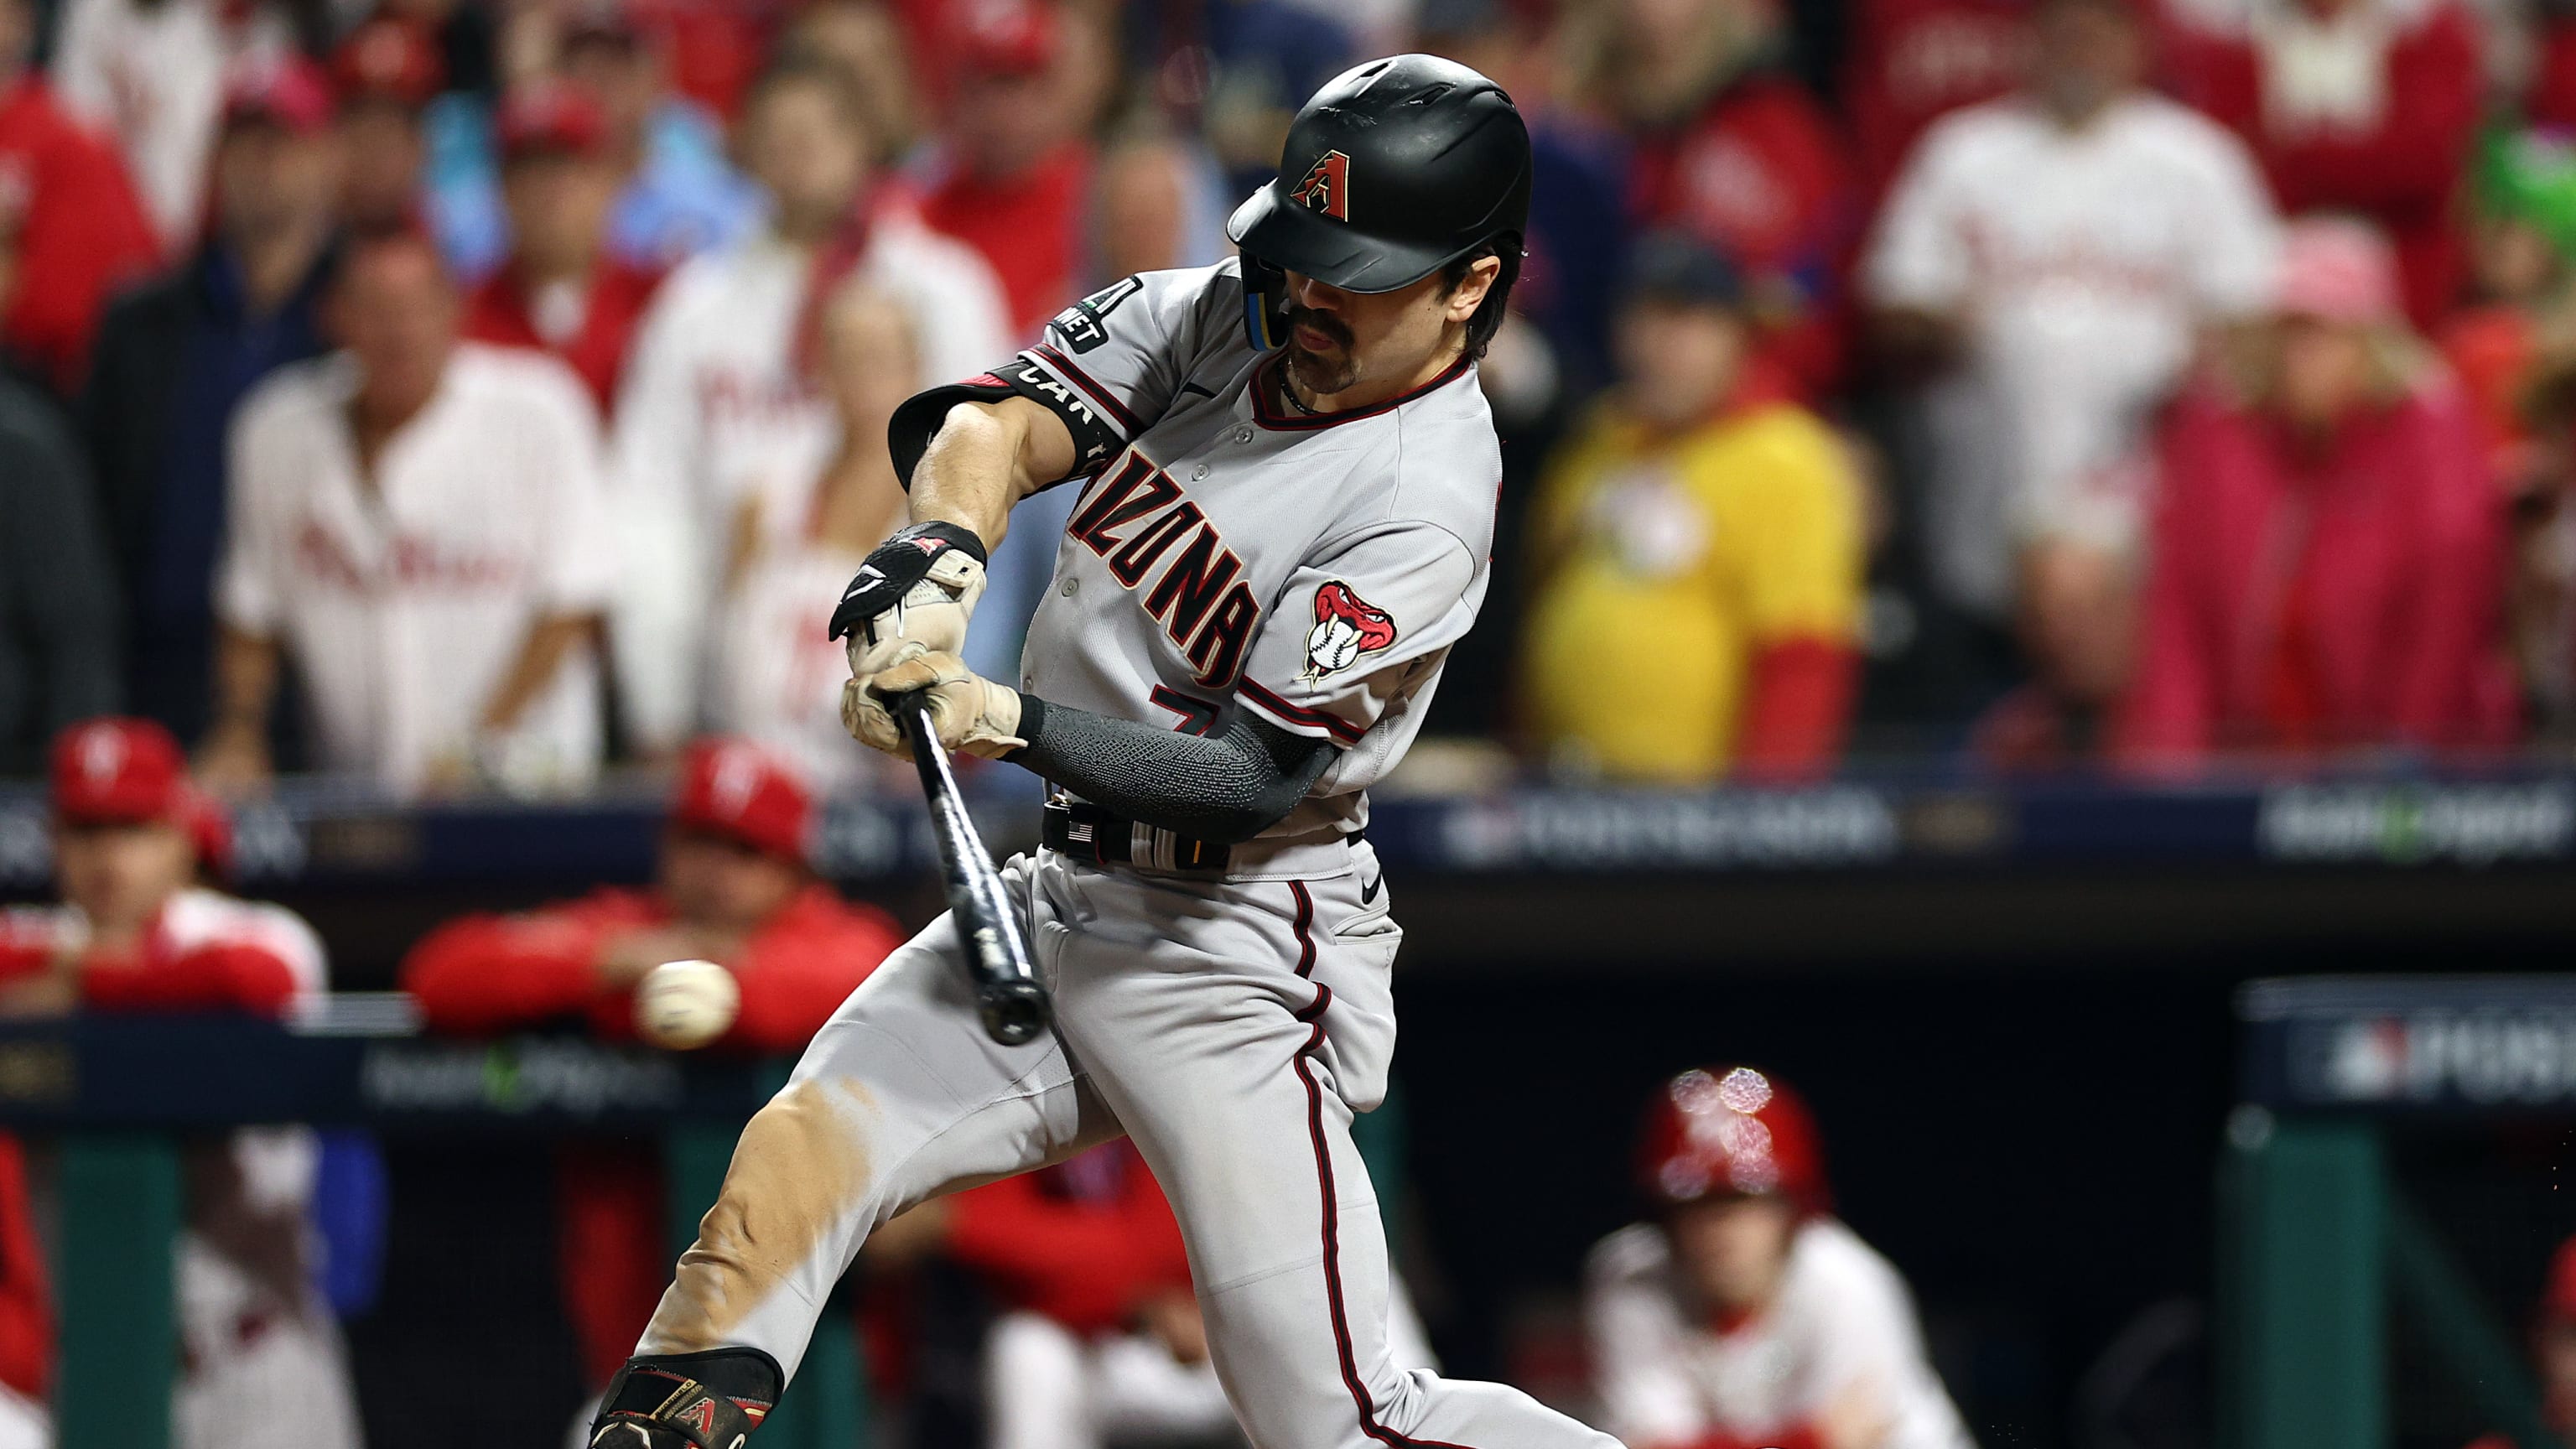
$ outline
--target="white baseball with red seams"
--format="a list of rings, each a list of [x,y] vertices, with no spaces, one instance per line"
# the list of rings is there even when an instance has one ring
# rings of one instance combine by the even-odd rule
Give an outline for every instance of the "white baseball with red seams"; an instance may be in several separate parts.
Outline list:
[[[753,1121],[720,1200],[638,1350],[646,1355],[756,1346],[793,1372],[829,1290],[875,1225],[940,1192],[1046,1164],[1123,1130],[1153,1169],[1181,1224],[1219,1378],[1257,1449],[1358,1449],[1372,1445],[1603,1449],[1614,1442],[1504,1386],[1448,1381],[1389,1352],[1387,1258],[1378,1207],[1349,1126],[1382,1100],[1396,1033],[1389,978],[1400,935],[1364,825],[1366,788],[1393,767],[1414,735],[1448,649],[1471,625],[1486,588],[1500,454],[1470,362],[1378,407],[1304,417],[1281,409],[1267,358],[1245,341],[1243,287],[1235,262],[1125,281],[1056,318],[1044,343],[969,385],[989,397],[1009,391],[1052,407],[1075,437],[1082,488],[1023,657],[1023,687],[1050,703],[1202,734],[1224,729],[1239,711],[1341,748],[1305,800],[1232,855],[1222,876],[1086,864],[1052,850],[1009,862],[1005,884],[1056,1008],[1056,1034],[1013,1049],[979,1030],[952,923],[945,916],[888,959],[816,1037],[786,1090]]]

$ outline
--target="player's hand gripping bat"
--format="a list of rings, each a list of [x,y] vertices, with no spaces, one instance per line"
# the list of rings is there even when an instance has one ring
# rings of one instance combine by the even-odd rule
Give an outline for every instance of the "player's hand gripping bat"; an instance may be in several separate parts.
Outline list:
[[[985,1031],[996,1042],[1010,1047],[1025,1044],[1049,1028],[1052,1014],[1051,997],[1037,976],[1026,944],[1016,929],[1000,876],[967,813],[947,755],[928,716],[928,693],[918,690],[889,700],[894,715],[905,723],[919,777],[934,820],[942,860],[946,892]]]

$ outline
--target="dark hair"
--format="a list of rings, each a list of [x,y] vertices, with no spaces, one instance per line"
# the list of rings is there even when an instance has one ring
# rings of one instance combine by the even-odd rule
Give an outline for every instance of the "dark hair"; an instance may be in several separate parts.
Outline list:
[[[1470,274],[1476,262],[1487,257],[1497,257],[1502,267],[1467,325],[1466,353],[1470,358],[1481,359],[1503,323],[1510,292],[1519,274],[1523,253],[1518,236],[1508,235],[1482,244],[1443,265],[1440,295],[1445,297],[1455,292]]]

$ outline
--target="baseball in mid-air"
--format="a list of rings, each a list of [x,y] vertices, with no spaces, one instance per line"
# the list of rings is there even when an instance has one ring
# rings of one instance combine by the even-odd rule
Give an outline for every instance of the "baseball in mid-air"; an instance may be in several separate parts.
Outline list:
[[[640,1036],[655,1045],[675,1051],[699,1048],[721,1037],[735,1021],[740,1003],[739,987],[732,973],[719,964],[704,960],[679,960],[658,965],[644,977],[634,995],[634,1020]]]

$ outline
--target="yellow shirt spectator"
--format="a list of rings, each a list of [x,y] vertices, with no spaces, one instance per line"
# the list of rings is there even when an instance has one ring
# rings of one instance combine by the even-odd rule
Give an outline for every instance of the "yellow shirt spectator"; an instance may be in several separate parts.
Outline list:
[[[1542,487],[1531,526],[1534,593],[1525,640],[1523,716],[1550,757],[1616,778],[1678,782],[1716,780],[1736,766],[1765,653],[1780,645],[1813,645],[1844,654],[1855,645],[1863,568],[1859,492],[1844,446],[1817,417],[1789,403],[1761,403],[1726,412],[1678,435],[1659,435],[1607,405],[1560,450]]]

